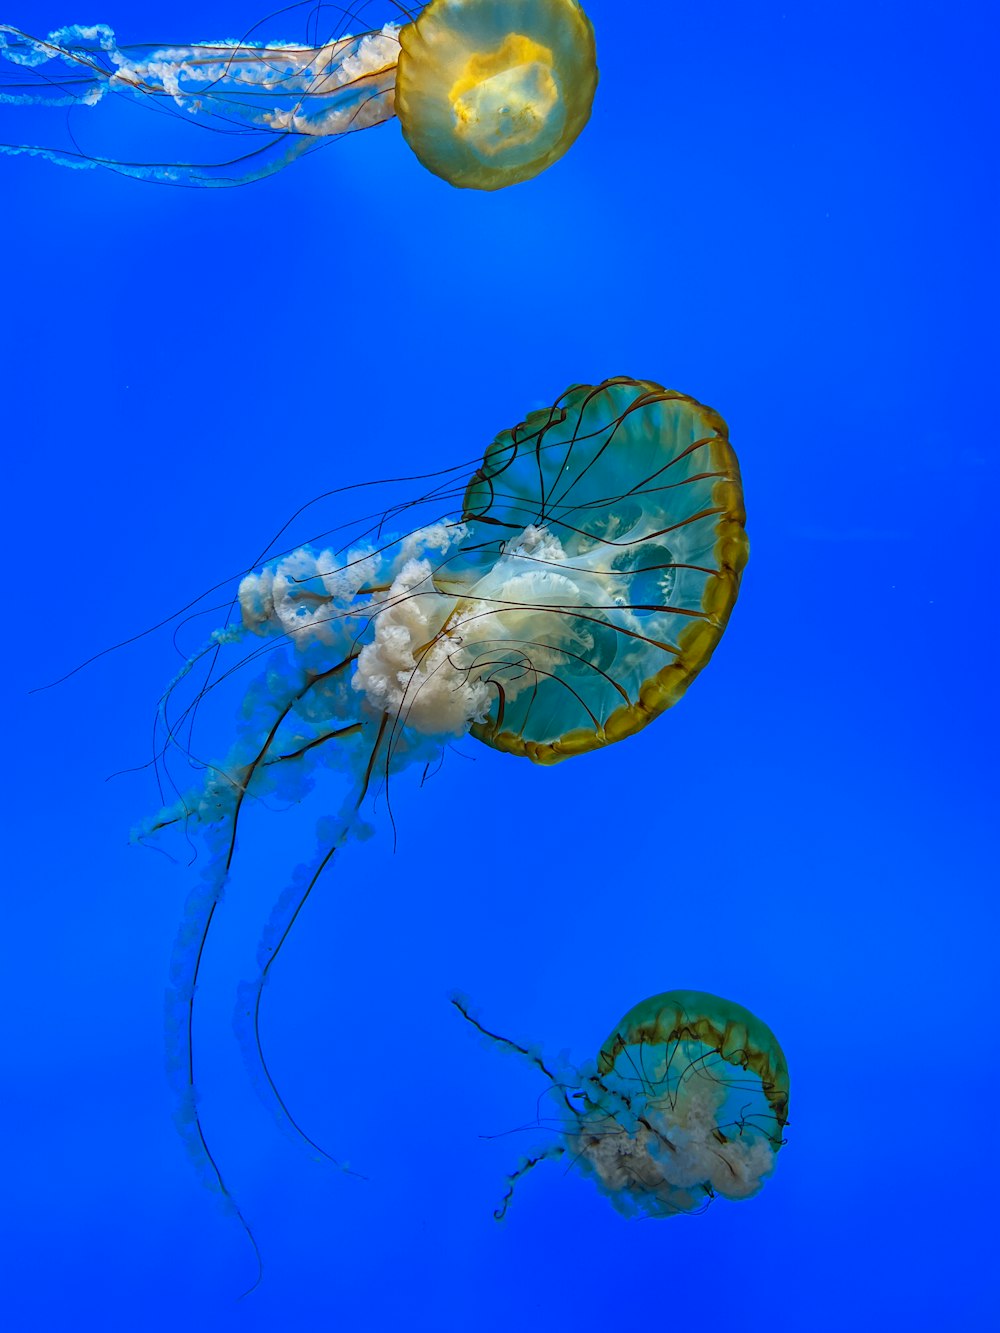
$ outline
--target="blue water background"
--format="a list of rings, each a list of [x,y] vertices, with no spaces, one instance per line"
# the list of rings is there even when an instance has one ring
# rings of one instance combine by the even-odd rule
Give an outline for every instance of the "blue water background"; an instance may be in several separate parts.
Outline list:
[[[3,1209],[4,1326],[14,1330],[412,1330],[446,1333],[730,1325],[746,1330],[983,1330],[996,1327],[996,538],[995,7],[983,3],[592,3],[602,78],[591,125],[565,160],[535,182],[491,196],[453,190],[420,168],[393,125],[357,136],[243,191],[174,190],[23,158],[0,161],[5,578]],[[427,785],[405,777],[394,790],[395,846],[383,804],[374,837],[339,855],[282,956],[266,995],[264,1036],[281,1089],[311,1133],[370,1178],[349,1179],[304,1158],[252,1095],[230,1027],[231,1004],[275,895],[311,847],[312,815],[254,812],[207,958],[198,1031],[204,1123],[265,1256],[263,1284],[237,1303],[255,1273],[245,1237],[199,1182],[174,1132],[162,1056],[163,994],[174,932],[197,869],[128,845],[129,826],[158,805],[150,772],[107,778],[148,760],[154,702],[180,663],[168,631],[132,644],[44,694],[27,694],[245,566],[304,499],[341,484],[473,459],[498,431],[575,383],[616,374],[653,378],[703,399],[726,416],[743,467],[752,551],[739,602],[717,656],[677,709],[631,741],[546,771],[465,741]],[[530,1129],[542,1080],[476,1039],[446,1001],[457,985],[496,1029],[584,1061],[631,1004],[667,987],[704,988],[747,1004],[779,1034],[793,1077],[788,1143],[759,1198],[672,1221],[626,1221],[580,1174],[548,1164],[525,1181],[503,1227],[490,1214],[518,1157],[547,1141]],[[258,14],[243,0],[12,4],[4,16],[34,33],[71,21],[109,21],[124,42],[238,36]],[[207,709],[201,735],[221,754],[232,723]],[[350,498],[323,510],[332,523],[358,510]]]

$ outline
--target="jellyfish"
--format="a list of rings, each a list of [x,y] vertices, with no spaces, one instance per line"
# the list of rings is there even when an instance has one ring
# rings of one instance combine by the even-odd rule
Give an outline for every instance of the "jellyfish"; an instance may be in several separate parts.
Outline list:
[[[345,31],[353,13],[309,0],[306,42],[264,39],[259,24],[242,40],[173,44],[119,45],[113,31],[104,24],[67,26],[39,39],[8,25],[0,25],[0,103],[43,105],[53,112],[53,132],[63,138],[61,146],[0,143],[0,152],[33,154],[68,166],[109,168],[129,176],[174,185],[219,186],[245,184],[273,173],[293,160],[352,132],[399,118],[404,138],[424,167],[456,186],[490,191],[533,178],[566,152],[588,121],[597,81],[593,30],[577,0],[433,0],[418,14],[395,2],[383,26],[352,36]],[[92,111],[85,120],[68,113],[101,106],[109,114],[111,133],[124,134],[110,104],[124,99],[148,112],[144,126],[150,149],[160,160],[133,161],[91,145]],[[214,135],[213,147],[198,160],[178,160],[174,131]]]
[[[454,740],[467,735],[504,754],[548,766],[616,743],[641,731],[679,700],[708,661],[726,628],[748,553],[739,467],[721,416],[692,398],[649,381],[617,377],[596,385],[574,385],[552,404],[497,435],[478,465],[460,464],[421,478],[417,493],[264,560],[240,577],[228,616],[187,660],[160,700],[156,749],[165,807],[136,832],[140,841],[181,833],[202,847],[200,879],[188,903],[172,959],[167,1015],[169,1066],[178,1101],[178,1127],[206,1181],[232,1204],[232,1196],[204,1129],[197,1103],[196,991],[211,928],[234,868],[239,831],[248,812],[311,800],[319,815],[314,850],[281,893],[257,949],[257,976],[239,990],[235,1023],[251,1078],[283,1128],[318,1156],[337,1161],[298,1123],[272,1077],[260,1036],[264,986],[306,901],[344,843],[368,829],[376,795],[391,815],[391,785],[408,766],[435,764]],[[239,721],[229,752],[220,759],[203,757],[193,724],[228,692],[236,697]],[[174,770],[179,755],[196,776],[186,784]]]
[[[678,990],[657,995],[631,1008],[604,1041],[594,1066],[550,1070],[539,1052],[486,1029],[473,1015],[464,996],[452,996],[453,1006],[487,1040],[530,1061],[548,1079],[556,1116],[539,1123],[555,1135],[555,1140],[525,1159],[508,1178],[508,1189],[493,1215],[502,1221],[521,1178],[541,1162],[566,1157],[592,1179],[617,1210],[627,1216],[669,1217],[703,1211],[717,1196],[738,1201],[755,1195],[772,1171],[787,1120],[789,1089],[788,1067],[778,1041],[766,1024],[740,1005],[703,992]]]

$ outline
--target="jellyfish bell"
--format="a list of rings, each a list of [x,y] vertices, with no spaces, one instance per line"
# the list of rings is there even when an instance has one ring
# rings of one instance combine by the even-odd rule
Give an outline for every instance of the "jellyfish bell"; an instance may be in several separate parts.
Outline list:
[[[146,132],[164,155],[160,161],[125,161],[90,145],[86,129],[74,126],[64,147],[0,142],[0,152],[35,155],[69,166],[109,168],[136,178],[177,185],[216,186],[243,184],[272,174],[296,158],[355,131],[386,123],[398,114],[405,139],[425,167],[456,186],[493,190],[537,176],[569,148],[589,118],[597,77],[592,27],[576,0],[434,0],[417,15],[401,3],[386,4],[384,25],[355,35],[345,29],[355,21],[350,10],[309,3],[278,11],[283,22],[298,8],[307,8],[308,39],[262,38],[260,23],[240,41],[121,45],[107,24],[69,25],[39,39],[0,23],[0,103],[59,108],[52,132],[65,134],[66,108],[94,108],[124,98],[166,115],[146,118]],[[220,161],[168,160],[174,142],[164,130],[211,133],[213,146],[230,146]]]
[[[711,656],[729,621],[748,554],[740,472],[723,418],[694,399],[650,381],[615,378],[596,386],[575,385],[552,406],[497,436],[466,491],[463,514],[472,550],[489,550],[501,533],[499,557],[472,590],[474,634],[489,648],[486,676],[497,695],[488,717],[473,724],[472,735],[498,749],[546,764],[607,745],[636,733],[679,700]],[[529,645],[528,659],[518,644]]]
[[[433,0],[416,20],[402,29],[395,98],[404,138],[425,167],[455,185],[492,191],[536,176],[567,151],[588,121],[598,78],[592,25],[576,0],[516,0],[499,6],[494,0]]]
[[[484,1028],[471,1013],[464,997],[452,997],[456,1009],[487,1039],[530,1060],[547,1078],[559,1112],[551,1125],[557,1140],[523,1162],[508,1178],[508,1190],[495,1216],[503,1218],[519,1180],[541,1161],[566,1156],[595,1182],[617,1210],[628,1216],[670,1217],[702,1211],[716,1196],[738,1201],[754,1196],[772,1172],[788,1118],[789,1080],[786,1059],[771,1029],[744,1007],[702,991],[671,991],[645,1000],[629,1011],[604,1042],[595,1066],[549,1070],[540,1054]]]
[[[578,1123],[567,1127],[567,1142],[617,1208],[623,1212],[659,1216],[696,1211],[715,1195],[739,1201],[755,1194],[772,1171],[787,1120],[789,1083],[786,1059],[772,1031],[743,1006],[701,991],[673,991],[647,999],[629,1011],[612,1031],[599,1052],[596,1073],[587,1078]]]
[[[469,479],[467,467],[435,473],[423,494],[366,517],[327,546],[315,541],[273,558],[241,577],[231,618],[188,661],[161,701],[158,760],[181,757],[198,771],[197,781],[139,831],[144,839],[172,827],[200,836],[208,855],[174,949],[168,1027],[182,1136],[215,1187],[229,1194],[204,1134],[196,1101],[195,993],[217,907],[234,868],[238,835],[247,810],[272,798],[298,804],[313,795],[323,803],[313,854],[279,899],[257,950],[257,977],[241,989],[236,1024],[252,1079],[284,1128],[321,1153],[290,1112],[270,1073],[259,1034],[263,987],[301,910],[339,848],[362,829],[370,797],[415,764],[433,762],[453,739],[469,735],[498,751],[546,765],[617,743],[645,727],[678,700],[709,659],[725,630],[748,554],[739,470],[723,419],[694,399],[651,382],[618,377],[595,385],[578,385],[496,438]],[[191,729],[220,685],[237,691],[240,719],[229,753],[220,760],[202,758]],[[243,686],[246,670],[263,662],[266,670]]]

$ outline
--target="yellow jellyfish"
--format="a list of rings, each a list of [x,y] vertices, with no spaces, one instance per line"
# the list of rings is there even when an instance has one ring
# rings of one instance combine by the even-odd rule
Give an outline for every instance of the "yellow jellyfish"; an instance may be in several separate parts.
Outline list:
[[[501,5],[484,0],[434,0],[417,20],[401,30],[395,100],[404,138],[425,167],[455,185],[490,190],[532,178],[565,153],[588,121],[598,80],[592,25],[575,0],[517,0]]]
[[[433,0],[413,20],[401,5],[392,6],[393,20],[360,35],[342,33],[344,19],[320,41],[314,30],[309,43],[253,39],[257,29],[241,41],[171,45],[120,45],[107,25],[72,25],[38,39],[8,25],[0,25],[0,103],[40,105],[59,109],[53,132],[70,135],[67,147],[0,142],[0,152],[33,154],[72,167],[102,166],[139,178],[171,184],[213,186],[244,184],[273,173],[296,158],[353,131],[384,123],[398,115],[404,138],[424,166],[453,185],[490,191],[533,178],[564,154],[587,123],[598,79],[592,25],[576,0]],[[159,161],[126,161],[102,147],[88,147],[90,123],[69,125],[65,109],[94,108],[120,96],[170,115],[151,118],[150,133],[208,131],[216,148],[220,141],[231,145],[223,161],[179,160],[167,134]]]

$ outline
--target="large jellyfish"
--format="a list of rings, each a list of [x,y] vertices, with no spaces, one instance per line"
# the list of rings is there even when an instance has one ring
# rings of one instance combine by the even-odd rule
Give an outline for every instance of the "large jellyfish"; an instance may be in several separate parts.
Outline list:
[[[390,20],[378,29],[348,36],[355,13],[309,0],[306,41],[268,40],[256,26],[243,40],[119,46],[112,30],[103,24],[68,26],[40,39],[0,24],[0,102],[42,104],[53,112],[50,130],[59,145],[0,144],[0,152],[35,154],[72,167],[104,166],[131,176],[173,185],[241,185],[272,173],[298,157],[351,132],[399,118],[405,140],[425,167],[456,186],[492,190],[532,178],[564,154],[589,119],[597,78],[593,30],[577,0],[434,0],[415,15],[399,2],[388,5]],[[149,112],[143,128],[154,160],[123,160],[112,146],[126,135],[111,106],[124,98]],[[190,130],[213,136],[201,159],[178,158],[177,134]],[[74,109],[102,107],[110,113],[110,148],[92,138],[94,116],[72,117]],[[279,11],[284,20],[298,5]]]
[[[554,1141],[530,1156],[508,1177],[508,1189],[494,1216],[503,1219],[519,1179],[541,1162],[566,1156],[588,1174],[618,1210],[628,1216],[669,1217],[702,1210],[717,1196],[740,1201],[754,1195],[772,1171],[787,1120],[789,1089],[787,1064],[779,1043],[766,1025],[742,1006],[699,991],[674,991],[652,997],[635,1006],[618,1023],[600,1049],[596,1066],[551,1071],[540,1053],[487,1030],[471,1013],[463,996],[451,1000],[462,1016],[490,1041],[529,1060],[551,1082],[550,1094],[557,1107],[554,1118],[538,1122],[554,1134]]]
[[[167,1034],[182,1135],[211,1185],[231,1198],[196,1104],[195,992],[210,930],[231,871],[244,814],[273,800],[322,802],[315,852],[281,896],[258,948],[258,976],[240,991],[236,1022],[252,1078],[284,1127],[321,1152],[290,1112],[271,1077],[260,1041],[260,1011],[265,982],[306,899],[346,838],[362,829],[366,804],[409,764],[433,762],[450,741],[467,733],[502,752],[546,765],[611,744],[643,729],[681,697],[720,641],[736,598],[748,550],[738,464],[721,417],[693,399],[650,382],[616,377],[596,386],[579,385],[494,440],[469,480],[467,465],[435,473],[420,494],[320,540],[276,556],[241,579],[230,617],[187,662],[162,699],[157,754],[178,797],[139,831],[143,840],[172,827],[199,836],[208,853],[174,950]],[[239,696],[240,722],[235,744],[221,760],[209,763],[194,746],[193,719],[228,689]],[[199,776],[189,790],[171,775],[168,761],[182,754]],[[264,672],[242,686],[245,670],[263,659]]]

